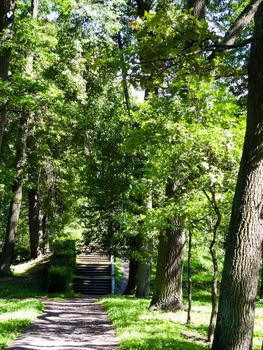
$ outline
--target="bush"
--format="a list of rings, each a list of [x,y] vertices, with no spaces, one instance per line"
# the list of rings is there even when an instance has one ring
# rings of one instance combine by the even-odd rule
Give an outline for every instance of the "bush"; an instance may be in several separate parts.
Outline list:
[[[76,252],[76,244],[74,240],[70,239],[68,239],[60,240],[62,239],[54,241],[52,245],[51,246],[52,251],[56,254],[58,252],[69,252],[71,251]]]
[[[48,274],[48,292],[62,292],[70,289],[72,284],[73,272],[75,267],[76,257],[76,245],[74,240],[65,239],[63,240],[58,240],[53,243],[51,248],[52,248],[53,253],[51,261],[51,265]]]
[[[48,274],[48,290],[51,292],[61,292],[70,289],[72,281],[72,269],[68,267],[57,266],[55,265],[50,267]]]

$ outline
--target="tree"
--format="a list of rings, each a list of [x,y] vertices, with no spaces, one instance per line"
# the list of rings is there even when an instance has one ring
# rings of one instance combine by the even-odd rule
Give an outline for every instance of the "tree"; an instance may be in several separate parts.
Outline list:
[[[10,275],[11,273],[10,267],[13,259],[15,244],[15,240],[17,229],[21,206],[22,198],[22,181],[24,172],[24,168],[26,159],[26,150],[27,128],[27,117],[21,118],[20,119],[20,127],[17,147],[16,156],[16,174],[12,189],[12,198],[11,196],[6,233],[5,240],[0,261],[0,274],[5,275]]]
[[[15,0],[3,0],[0,5],[0,37],[2,48],[1,46],[0,59],[0,81],[2,80],[6,82],[9,80],[9,70],[10,60],[11,54],[10,41],[12,37],[12,32],[14,20],[14,14],[16,2]],[[1,156],[3,136],[6,122],[6,104],[9,102],[6,99],[4,105],[0,105],[0,156]]]
[[[10,202],[10,206],[5,240],[0,262],[0,274],[7,275],[11,275],[11,269],[10,269],[14,254],[15,240],[21,208],[22,196],[23,181],[25,164],[26,160],[27,139],[28,131],[28,121],[30,116],[32,112],[27,110],[23,110],[19,118],[19,132],[17,140],[16,151],[16,173],[12,189],[12,196]],[[31,15],[33,20],[37,19],[38,13],[38,0],[32,0],[31,7]],[[28,55],[27,60],[26,70],[29,75],[31,75],[33,70],[33,56]]]
[[[262,154],[263,128],[263,115],[261,111],[263,100],[262,80],[263,74],[262,60],[263,54],[263,5],[261,4],[258,9],[255,18],[254,36],[256,40],[252,41],[249,65],[249,72],[247,126],[242,158],[236,188],[226,246],[226,252],[223,272],[219,304],[219,308],[214,340],[212,350],[252,350],[252,342],[254,315],[263,238],[262,204],[263,192],[263,158]]]

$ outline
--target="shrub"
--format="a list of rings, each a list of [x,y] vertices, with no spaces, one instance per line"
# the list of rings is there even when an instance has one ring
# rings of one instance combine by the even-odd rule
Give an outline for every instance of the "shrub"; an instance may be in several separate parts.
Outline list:
[[[70,289],[72,281],[72,269],[68,267],[58,266],[55,265],[50,267],[48,274],[48,290],[51,292],[62,292],[67,290]]]
[[[52,245],[53,256],[52,254],[51,264],[50,268],[48,272],[48,292],[62,292],[70,289],[71,287],[73,275],[73,271],[75,267],[76,257],[76,245],[74,240],[65,239],[63,240],[56,240]]]

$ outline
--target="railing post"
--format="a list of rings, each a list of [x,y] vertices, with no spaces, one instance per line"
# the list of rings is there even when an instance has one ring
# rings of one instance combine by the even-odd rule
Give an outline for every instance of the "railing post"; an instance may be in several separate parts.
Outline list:
[[[114,295],[115,293],[115,270],[114,257],[115,256],[111,255],[111,294]]]

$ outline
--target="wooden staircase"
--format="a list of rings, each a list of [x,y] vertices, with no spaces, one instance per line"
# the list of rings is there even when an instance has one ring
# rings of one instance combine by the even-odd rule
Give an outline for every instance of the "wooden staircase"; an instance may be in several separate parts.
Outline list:
[[[80,254],[77,258],[77,262],[75,272],[75,277],[73,281],[73,290],[81,294],[88,295],[104,295],[112,293],[112,269],[111,258],[107,256],[102,253],[97,251],[88,254],[84,253]]]

